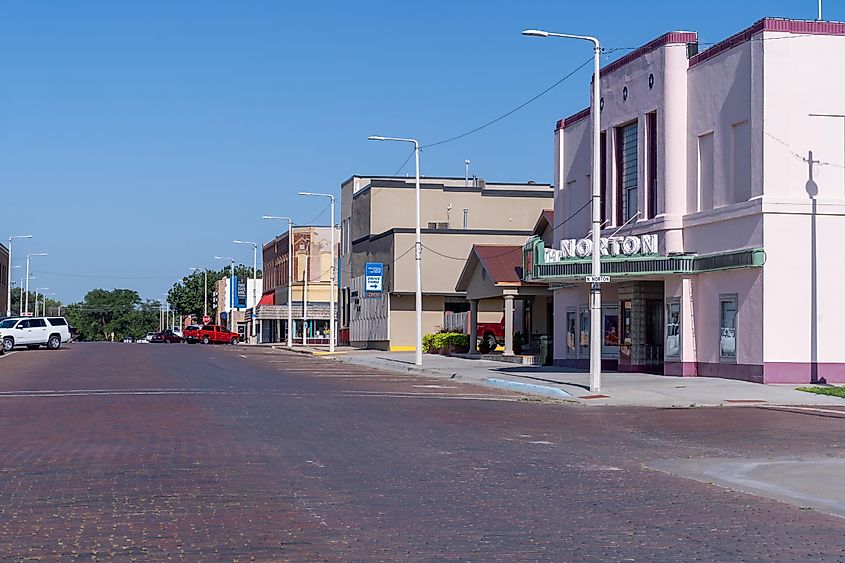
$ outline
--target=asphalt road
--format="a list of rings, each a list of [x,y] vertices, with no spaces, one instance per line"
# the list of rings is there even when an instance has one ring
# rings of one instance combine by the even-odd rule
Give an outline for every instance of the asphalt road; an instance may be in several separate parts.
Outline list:
[[[0,358],[0,553],[4,560],[116,560],[363,561],[424,560],[518,561],[625,560],[668,561],[717,560],[837,560],[844,557],[845,518],[649,468],[674,460],[719,459],[839,459],[845,427],[845,419],[755,408],[685,409],[590,408],[526,399],[515,394],[436,379],[384,373],[307,356],[230,346],[114,344],[75,344],[58,351],[22,351]]]

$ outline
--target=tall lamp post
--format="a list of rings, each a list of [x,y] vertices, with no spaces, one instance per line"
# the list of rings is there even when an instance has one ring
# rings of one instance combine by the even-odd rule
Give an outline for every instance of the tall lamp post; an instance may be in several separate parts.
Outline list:
[[[330,202],[331,241],[331,255],[330,278],[330,328],[329,351],[334,353],[336,340],[335,329],[335,319],[336,315],[335,308],[335,289],[336,282],[335,269],[336,265],[335,248],[335,217],[334,213],[335,209],[335,199],[332,194],[307,192],[299,192],[299,196],[325,197],[329,198]]]
[[[35,291],[35,305],[34,316],[38,316],[38,303],[39,291],[45,291],[51,289],[47,287],[43,287],[41,288],[36,288]]]
[[[230,257],[214,256],[215,259],[220,260],[230,260],[230,279],[229,283],[230,287],[229,304],[229,310],[228,314],[229,318],[229,326],[231,332],[237,332],[231,328],[237,329],[236,325],[233,321],[233,314],[234,310],[235,296],[237,289],[235,286],[236,281],[235,274],[235,261],[234,257]]]
[[[29,315],[29,290],[30,268],[30,258],[34,256],[46,256],[48,253],[31,253],[26,255],[26,270],[25,281],[26,285],[25,292],[25,303],[24,307],[25,315]]]
[[[601,200],[600,175],[600,61],[601,48],[597,37],[550,32],[541,30],[529,29],[522,32],[523,35],[535,37],[553,37],[588,41],[593,44],[594,54],[594,69],[591,106],[592,134],[592,173],[591,177],[592,189],[592,273],[593,281],[590,290],[591,331],[590,336],[590,390],[594,393],[600,392],[601,380],[601,288],[598,282],[601,270],[600,261],[600,237],[601,227],[600,204]]]
[[[204,299],[203,316],[206,317],[208,316],[207,305],[208,302],[207,295],[208,268],[204,268]],[[189,269],[194,273],[202,268],[197,267],[193,267]]]
[[[293,223],[291,218],[282,216],[275,216],[265,215],[260,218],[270,220],[276,219],[279,220],[286,220],[288,223],[288,273],[287,294],[288,312],[287,337],[287,345],[290,349],[293,344],[292,297],[292,285],[293,281],[292,272],[293,253],[292,232]]]
[[[239,240],[232,241],[237,244],[247,244],[253,246],[253,291],[252,324],[252,335],[251,335],[254,345],[256,343],[257,331],[256,327],[257,317],[256,311],[258,302],[256,294],[257,284],[257,249],[258,243],[254,242]]]
[[[9,237],[9,246],[8,250],[9,256],[9,264],[7,284],[7,300],[6,317],[11,316],[11,296],[12,274],[12,247],[14,239],[24,239],[33,238],[33,235],[14,235]]]
[[[421,280],[421,251],[422,247],[421,243],[420,220],[420,145],[418,140],[410,138],[402,138],[378,136],[369,136],[367,140],[405,142],[414,144],[415,160],[415,186],[416,208],[416,222],[415,233],[416,237],[415,248],[416,272],[416,342],[415,365],[422,366],[422,303]]]

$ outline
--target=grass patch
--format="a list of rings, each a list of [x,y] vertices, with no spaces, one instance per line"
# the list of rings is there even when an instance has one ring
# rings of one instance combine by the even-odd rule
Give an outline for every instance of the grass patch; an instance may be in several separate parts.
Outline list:
[[[845,398],[845,387],[837,387],[800,387],[796,390],[812,393],[824,395],[834,396],[836,397]]]

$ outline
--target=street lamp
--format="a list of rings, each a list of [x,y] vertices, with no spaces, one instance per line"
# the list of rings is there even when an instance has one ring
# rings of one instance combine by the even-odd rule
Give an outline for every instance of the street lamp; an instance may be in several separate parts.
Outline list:
[[[600,236],[601,226],[600,203],[601,199],[600,176],[600,61],[601,48],[599,40],[595,37],[551,32],[540,30],[529,29],[522,32],[523,35],[534,37],[553,37],[582,40],[592,42],[594,50],[594,71],[592,89],[591,114],[592,124],[592,173],[591,177],[592,191],[592,280],[590,291],[591,330],[590,337],[590,390],[594,393],[600,392],[601,380],[601,287],[598,281],[601,272],[600,259]]]
[[[367,140],[406,142],[414,144],[416,174],[415,179],[416,214],[416,223],[415,232],[416,236],[415,249],[416,271],[416,342],[415,365],[422,366],[422,303],[421,280],[421,251],[420,214],[420,146],[418,140],[409,138],[401,138],[378,136],[370,136]]]
[[[25,305],[24,309],[25,311],[24,315],[29,315],[28,303],[29,305],[29,298],[30,258],[33,256],[46,256],[48,253],[31,253],[26,255],[26,273],[25,277],[26,281],[25,296]]]
[[[232,328],[238,329],[236,325],[233,321],[233,317],[235,298],[236,287],[235,286],[235,261],[234,257],[230,257],[214,256],[214,259],[221,260],[230,260],[230,279],[229,284],[230,288],[229,297],[229,325],[230,331],[235,332]]]
[[[44,291],[49,289],[51,289],[47,287],[44,287],[40,288],[36,288],[35,291],[35,305],[34,316],[38,316],[38,292],[40,291]]]
[[[14,239],[24,239],[33,238],[33,235],[15,235],[9,237],[9,246],[8,250],[9,256],[9,264],[7,284],[7,300],[6,317],[11,316],[11,304],[12,266],[12,244]]]
[[[332,194],[307,192],[299,192],[299,196],[325,197],[329,198],[330,202],[331,241],[331,255],[330,278],[330,324],[329,353],[335,352],[335,316],[335,287],[336,283],[335,270],[335,217],[334,213],[335,209],[334,203],[335,199]]]
[[[207,317],[207,302],[208,304],[207,295],[207,280],[208,272],[207,268],[204,269],[204,301],[203,318]],[[191,267],[190,269],[193,273],[202,268],[196,267]],[[202,323],[205,323],[204,319]]]
[[[254,242],[239,240],[232,241],[237,244],[248,244],[253,246],[253,293],[252,322],[252,336],[253,344],[255,344],[257,335],[256,324],[257,315],[256,312],[258,301],[256,296],[257,282],[257,249],[258,243]]]
[[[293,223],[291,218],[282,216],[275,216],[265,215],[260,218],[270,220],[275,219],[288,221],[288,237],[289,241],[288,250],[288,275],[287,292],[288,314],[287,337],[287,345],[290,349],[293,345],[292,336],[293,332],[292,309],[292,285],[293,281],[292,270],[293,253],[292,232]]]

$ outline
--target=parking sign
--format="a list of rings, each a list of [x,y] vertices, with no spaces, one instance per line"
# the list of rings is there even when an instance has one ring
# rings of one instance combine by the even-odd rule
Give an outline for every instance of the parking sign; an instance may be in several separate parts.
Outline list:
[[[383,263],[365,263],[365,292],[383,292]]]

